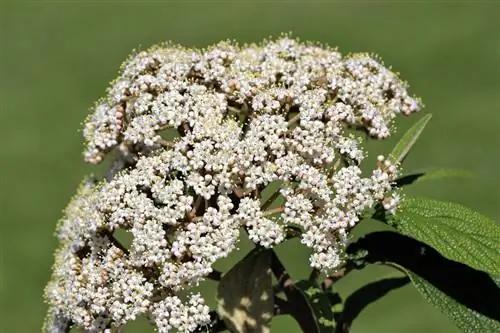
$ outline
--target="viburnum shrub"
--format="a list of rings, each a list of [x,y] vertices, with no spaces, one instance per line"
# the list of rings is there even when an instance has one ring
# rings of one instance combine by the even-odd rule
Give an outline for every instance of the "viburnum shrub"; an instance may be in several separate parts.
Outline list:
[[[68,332],[73,326],[87,332],[121,332],[125,323],[145,315],[158,332],[215,332],[227,329],[232,332],[269,332],[272,317],[289,313],[305,332],[346,332],[363,306],[355,305],[354,297],[367,304],[391,290],[410,281],[427,299],[452,317],[458,326],[469,332],[492,332],[498,329],[498,305],[490,312],[463,297],[463,288],[449,288],[438,279],[446,273],[453,280],[465,275],[492,288],[482,296],[485,300],[499,294],[494,278],[500,276],[499,228],[494,222],[460,205],[402,195],[402,186],[429,179],[461,173],[447,170],[402,175],[401,164],[431,116],[423,116],[403,137],[390,154],[368,157],[362,145],[368,139],[384,139],[393,134],[393,120],[399,115],[409,116],[421,109],[421,101],[408,93],[406,83],[371,54],[343,55],[334,49],[285,37],[241,47],[226,41],[201,51],[168,44],[133,54],[122,66],[119,77],[109,86],[105,97],[96,103],[84,125],[85,161],[96,164],[108,159],[110,166],[106,176],[85,178],[55,231],[61,244],[56,251],[52,277],[44,292],[49,308],[44,329],[48,332]],[[374,282],[343,299],[335,291],[335,281],[371,262],[398,268],[404,274]],[[310,253],[311,275],[301,280],[290,277],[273,248],[295,237]],[[228,272],[215,271],[213,264],[237,250],[240,239],[248,238],[256,247]],[[350,233],[362,219],[378,220],[393,227],[393,231],[373,232],[354,242]],[[218,280],[217,309],[211,311],[202,295],[190,290],[206,279]],[[130,245],[120,241],[119,233],[130,236]]]

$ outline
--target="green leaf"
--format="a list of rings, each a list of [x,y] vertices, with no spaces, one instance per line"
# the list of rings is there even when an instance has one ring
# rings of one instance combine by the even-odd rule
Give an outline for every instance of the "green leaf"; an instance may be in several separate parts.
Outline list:
[[[224,275],[219,283],[217,291],[218,312],[228,328],[231,332],[246,333],[266,333],[270,332],[269,323],[273,315],[274,309],[274,300],[270,267],[271,257],[269,250],[259,249],[255,249],[239,262],[228,272]]]
[[[431,114],[427,114],[414,124],[402,137],[396,145],[390,154],[391,157],[394,162],[402,163],[408,154],[410,150],[417,140],[423,131],[432,116]]]
[[[329,297],[330,291],[323,291],[315,281],[301,280],[294,284],[295,287],[303,297],[303,299],[308,306],[316,325],[316,329],[313,333],[329,333],[333,332],[335,323],[334,316],[334,306],[336,305],[331,303],[334,297]]]
[[[401,203],[395,217],[396,227],[400,232],[430,245],[446,257],[452,260],[460,262],[476,269],[481,270],[495,276],[500,276],[500,226],[488,218],[470,209],[459,204],[446,202],[423,198],[415,198],[407,197]]]
[[[368,234],[348,246],[347,253],[365,252],[366,263],[382,263],[389,266],[394,267],[410,277],[414,286],[422,293],[426,300],[438,307],[443,312],[451,317],[457,324],[468,332],[480,333],[485,332],[498,332],[494,323],[491,319],[498,318],[500,314],[498,304],[500,292],[499,283],[500,281],[482,271],[477,270],[458,262],[447,259],[431,247],[419,241],[396,232],[388,231],[376,231]],[[348,308],[348,300],[345,300],[345,308]],[[364,295],[361,299],[367,299]]]
[[[448,169],[438,169],[422,172],[405,175],[401,177],[396,180],[396,186],[400,187],[411,184],[429,180],[435,180],[445,178],[472,178],[474,174],[471,172],[466,170]]]
[[[426,280],[398,265],[393,264],[394,266],[407,274],[411,281],[414,287],[418,290],[425,300],[440,310],[444,314],[448,316],[458,327],[466,333],[475,333],[482,332],[495,333],[500,332],[500,322],[496,321],[477,312],[461,304],[450,297],[428,282]]]

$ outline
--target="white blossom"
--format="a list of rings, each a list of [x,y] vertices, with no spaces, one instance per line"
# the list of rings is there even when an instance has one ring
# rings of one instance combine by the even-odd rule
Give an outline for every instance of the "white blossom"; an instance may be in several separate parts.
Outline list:
[[[241,47],[226,41],[202,51],[164,44],[132,55],[108,90],[107,96],[96,104],[84,127],[86,161],[97,164],[109,155],[113,165],[105,180],[85,181],[67,208],[56,230],[61,246],[56,252],[52,278],[44,292],[50,308],[45,329],[49,332],[62,332],[67,325],[79,326],[86,332],[105,332],[143,315],[149,316],[159,332],[190,332],[209,322],[208,308],[200,295],[191,295],[184,301],[177,295],[202,281],[213,271],[213,264],[237,248],[240,233],[243,228],[252,242],[270,249],[285,240],[287,227],[293,226],[301,229],[301,242],[312,250],[310,265],[327,272],[342,264],[349,233],[365,210],[380,202],[391,213],[397,209],[400,197],[392,190],[398,167],[382,157],[368,176],[363,174],[360,164],[367,157],[362,147],[365,133],[379,140],[390,135],[391,122],[396,115],[417,112],[421,103],[407,93],[407,85],[375,58],[363,53],[344,57],[334,49],[301,43],[287,36],[261,44]],[[283,203],[274,206],[262,196],[266,189],[276,192]],[[119,242],[120,232],[132,238],[128,246]]]
[[[210,320],[209,309],[204,303],[203,299],[198,293],[190,296],[187,302],[183,303],[181,299],[175,296],[170,296],[155,304],[152,312],[153,318],[159,333],[167,333],[173,329],[177,329],[178,332],[185,333],[194,331],[200,323],[205,323]]]

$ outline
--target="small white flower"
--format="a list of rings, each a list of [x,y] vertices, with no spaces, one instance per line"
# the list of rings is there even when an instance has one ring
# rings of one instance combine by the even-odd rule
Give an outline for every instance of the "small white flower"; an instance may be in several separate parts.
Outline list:
[[[151,316],[158,332],[191,332],[210,321],[208,309],[200,295],[191,295],[183,302],[176,293],[196,285],[210,274],[216,261],[227,256],[236,248],[242,226],[254,243],[270,249],[284,241],[286,227],[293,226],[302,229],[301,243],[312,249],[310,265],[327,272],[342,264],[349,230],[357,224],[361,212],[379,202],[392,214],[396,209],[401,198],[391,190],[398,168],[380,156],[372,173],[364,177],[359,164],[366,158],[361,145],[365,137],[352,129],[360,129],[379,140],[390,135],[391,121],[397,114],[417,112],[421,103],[407,93],[405,83],[373,57],[363,54],[344,57],[336,50],[307,44],[285,37],[258,45],[240,47],[229,42],[220,43],[202,52],[169,45],[156,47],[133,55],[123,66],[119,77],[111,84],[106,97],[97,103],[84,126],[85,160],[96,165],[108,155],[114,160],[106,181],[85,181],[67,208],[57,228],[60,247],[56,252],[52,278],[45,291],[49,309],[45,331],[53,333],[64,332],[69,324],[90,332],[103,332],[143,315]],[[280,207],[272,206],[262,197],[271,184],[277,187],[283,203]],[[121,236],[129,238],[128,246],[119,242]]]

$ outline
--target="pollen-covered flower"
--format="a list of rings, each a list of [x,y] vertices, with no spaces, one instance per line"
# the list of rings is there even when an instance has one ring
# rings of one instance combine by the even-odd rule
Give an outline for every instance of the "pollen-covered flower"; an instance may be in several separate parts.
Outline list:
[[[213,264],[236,249],[242,228],[255,244],[268,248],[284,242],[288,226],[301,228],[301,242],[312,249],[310,265],[324,271],[331,271],[341,264],[349,230],[354,227],[365,210],[380,202],[390,212],[396,209],[399,197],[391,191],[398,168],[381,157],[371,174],[364,175],[359,166],[366,156],[361,145],[366,135],[379,139],[389,136],[392,118],[401,113],[406,115],[419,110],[419,101],[407,93],[406,84],[376,59],[364,53],[344,57],[336,50],[284,37],[257,45],[238,46],[226,41],[202,51],[165,44],[133,55],[123,66],[120,75],[111,85],[105,98],[98,102],[85,125],[85,160],[98,164],[108,155],[112,163],[106,179],[85,182],[69,205],[57,229],[60,247],[57,251],[52,279],[46,289],[46,297],[50,307],[46,328],[47,332],[63,332],[65,326],[78,326],[89,332],[102,332],[124,324],[140,315],[148,316],[159,332],[190,332],[209,322],[208,309],[200,295],[193,294],[184,301],[178,292],[195,286],[211,273]],[[117,240],[120,233],[127,233],[132,242],[126,246]]]

